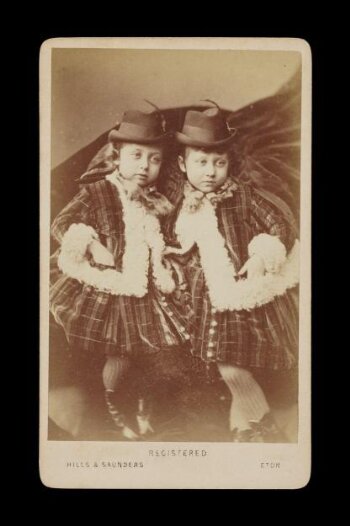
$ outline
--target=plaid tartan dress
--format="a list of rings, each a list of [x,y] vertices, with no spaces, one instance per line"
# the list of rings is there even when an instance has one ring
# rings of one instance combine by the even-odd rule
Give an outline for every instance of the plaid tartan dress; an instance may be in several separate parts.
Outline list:
[[[148,292],[142,297],[110,294],[62,273],[58,265],[59,249],[51,258],[50,308],[57,323],[63,327],[70,347],[109,354],[134,355],[139,352],[155,352],[165,347],[176,346],[186,343],[189,337],[185,329],[186,321],[180,309],[171,301],[171,297],[161,292],[156,286],[148,272]],[[86,185],[56,218],[52,226],[52,235],[60,243],[70,225],[82,223],[93,228],[104,246],[114,255],[115,267],[119,272],[122,268],[122,260],[125,248],[125,227],[123,217],[123,207],[117,188],[105,179],[97,182]]]
[[[190,331],[193,355],[208,363],[213,362],[227,362],[233,365],[249,368],[263,368],[275,370],[285,370],[293,368],[297,362],[298,336],[298,320],[296,287],[266,304],[249,310],[218,310],[213,307],[209,294],[197,244],[183,258],[183,267],[184,277],[189,286],[189,294],[193,312]],[[266,233],[278,237],[289,252],[295,241],[295,232],[276,209],[248,185],[237,185],[237,189],[228,197],[217,204],[216,213],[218,228],[225,241],[225,245],[236,273],[248,259],[248,244],[253,238],[261,233]],[[169,235],[174,237],[174,228],[184,200],[182,199],[167,227]],[[210,244],[210,236],[208,232],[208,244]]]

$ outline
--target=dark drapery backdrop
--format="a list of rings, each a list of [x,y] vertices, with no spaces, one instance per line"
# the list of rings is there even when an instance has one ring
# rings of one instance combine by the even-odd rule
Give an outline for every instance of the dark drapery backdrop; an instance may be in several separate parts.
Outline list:
[[[277,206],[283,206],[283,202],[289,206],[297,218],[299,214],[300,148],[301,82],[301,71],[298,71],[291,80],[274,95],[251,104],[237,111],[223,110],[231,127],[236,128],[236,138],[232,146],[232,156],[234,164],[234,175],[244,181],[249,181],[268,192],[272,200],[275,195]],[[51,214],[52,220],[78,190],[78,180],[87,169],[93,159],[107,143],[109,130],[52,170],[51,189]],[[165,164],[159,185],[172,201],[176,200],[181,187],[181,176],[171,155],[170,160]],[[195,106],[187,106],[162,110],[167,122],[168,129],[174,131],[181,129],[186,111]],[[102,178],[104,162],[103,156],[94,164],[102,169],[100,174]]]

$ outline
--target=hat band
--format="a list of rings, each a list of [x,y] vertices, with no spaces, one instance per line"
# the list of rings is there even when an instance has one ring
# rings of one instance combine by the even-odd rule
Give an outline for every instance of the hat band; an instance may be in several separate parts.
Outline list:
[[[161,130],[156,127],[147,127],[132,123],[122,123],[119,128],[117,132],[130,136],[134,136],[138,138],[144,138],[144,139],[158,136],[163,134],[162,130]]]
[[[229,135],[221,133],[219,137],[213,132],[216,131],[216,132],[219,130],[211,130],[198,127],[190,125],[184,125],[182,132],[185,135],[189,136],[191,139],[206,142],[213,142],[221,140],[229,137]]]

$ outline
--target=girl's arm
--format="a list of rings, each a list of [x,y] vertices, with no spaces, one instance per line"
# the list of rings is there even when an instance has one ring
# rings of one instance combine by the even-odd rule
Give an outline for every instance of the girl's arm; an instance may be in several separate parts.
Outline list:
[[[253,191],[251,203],[251,219],[255,221],[261,233],[252,238],[248,247],[248,253],[250,257],[254,256],[258,256],[263,260],[266,272],[277,272],[286,259],[288,253],[293,246],[296,239],[295,233],[296,229],[277,209],[255,192]]]
[[[60,213],[53,222],[51,229],[52,235],[61,246],[60,262],[72,262],[79,263],[86,259],[88,251],[96,263],[108,266],[114,266],[114,257],[99,241],[99,237],[95,229],[95,222],[89,192],[84,187]]]
[[[92,227],[92,222],[90,200],[89,192],[84,187],[63,209],[54,220],[51,229],[51,233],[54,239],[61,245],[64,236],[72,224],[80,225],[80,224]]]

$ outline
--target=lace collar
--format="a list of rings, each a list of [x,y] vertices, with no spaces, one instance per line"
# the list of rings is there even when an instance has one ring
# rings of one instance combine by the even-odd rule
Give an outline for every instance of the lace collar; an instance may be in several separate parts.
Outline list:
[[[143,187],[136,185],[133,181],[125,180],[116,169],[112,174],[107,175],[106,179],[113,184],[116,184],[116,181],[122,186],[128,198],[132,201],[139,201],[149,213],[156,216],[164,216],[169,214],[173,210],[173,206],[167,198],[157,190],[156,186],[154,185]]]
[[[204,193],[201,191],[195,188],[187,181],[185,182],[184,187],[184,196],[183,207],[187,212],[194,213],[202,206],[205,199],[209,200],[215,209],[219,203],[226,199],[233,196],[233,192],[238,188],[238,184],[229,177],[228,177],[222,186],[215,192]]]

